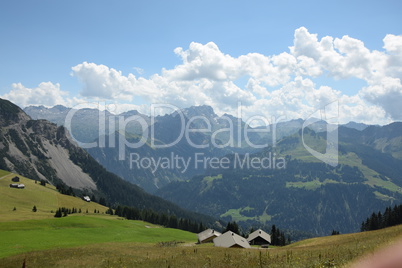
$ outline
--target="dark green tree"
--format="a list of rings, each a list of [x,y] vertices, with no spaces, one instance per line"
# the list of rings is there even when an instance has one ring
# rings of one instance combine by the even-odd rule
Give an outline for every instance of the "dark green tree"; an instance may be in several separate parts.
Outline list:
[[[333,230],[331,234],[332,235],[339,235],[340,234],[339,231]]]
[[[106,206],[106,199],[103,197],[102,196],[99,200],[99,204],[104,205],[102,206]]]
[[[61,209],[60,207],[56,212],[54,216],[55,217],[59,218],[63,216]]]
[[[113,215],[114,213],[113,214],[113,209],[112,208],[108,208],[108,211],[107,209],[106,214],[108,214]]]
[[[225,228],[224,232],[231,231],[234,233],[239,234],[240,236],[240,232],[238,224],[237,225],[236,221],[232,221],[234,222],[228,222],[226,229]]]

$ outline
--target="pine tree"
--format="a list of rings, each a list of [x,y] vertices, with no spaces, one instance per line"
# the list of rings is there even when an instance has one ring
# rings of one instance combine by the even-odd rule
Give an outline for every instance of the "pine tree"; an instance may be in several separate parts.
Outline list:
[[[339,231],[333,230],[332,231],[331,235],[339,235],[340,234]]]
[[[114,215],[113,214],[113,209],[109,208],[108,209],[106,212],[106,214]]]
[[[171,228],[177,228],[178,226],[178,221],[176,216],[175,215],[171,215],[169,218],[168,223],[168,227]],[[197,230],[198,232],[198,227]]]
[[[285,244],[291,244],[291,239],[289,234],[287,238],[287,243]]]
[[[102,196],[99,200],[99,204],[104,205],[102,206],[106,206],[106,199],[103,197]]]
[[[55,217],[59,218],[62,217],[62,212],[60,207],[56,212],[54,216]]]
[[[232,232],[240,235],[240,232],[238,224],[237,225],[236,221],[232,221],[234,222],[228,222],[226,229],[225,228],[224,232],[230,231]]]
[[[277,230],[275,225],[272,225],[271,232],[271,244],[273,245],[277,245],[278,243],[278,237]]]
[[[37,212],[37,209],[35,205],[34,205],[32,209],[33,212]]]
[[[198,230],[198,234],[199,233],[205,230],[206,229],[202,222],[200,222]]]
[[[402,205],[396,206],[396,204],[393,208],[389,207],[386,208],[383,214],[380,212],[376,213],[372,213],[372,215],[364,221],[362,223],[361,227],[361,231],[366,231],[375,230],[392,226],[400,224],[402,224]]]

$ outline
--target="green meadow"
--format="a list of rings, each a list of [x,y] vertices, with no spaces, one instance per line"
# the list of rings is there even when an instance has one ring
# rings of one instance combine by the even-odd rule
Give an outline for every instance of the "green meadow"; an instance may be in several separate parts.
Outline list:
[[[73,247],[92,244],[96,244],[110,242],[127,242],[150,243],[152,244],[164,241],[178,240],[187,242],[192,241],[196,241],[196,235],[191,233],[175,229],[164,228],[140,221],[131,221],[108,215],[87,215],[70,215],[66,217],[37,220],[29,220],[14,222],[0,222],[0,258],[22,253],[39,250]]]
[[[61,194],[58,192],[54,186],[47,184],[43,186],[33,180],[28,179],[24,177],[15,174],[0,170],[0,222],[37,219],[44,219],[53,218],[55,211],[60,207],[73,208],[81,209],[81,212],[91,214],[96,210],[103,214],[108,208],[93,202],[86,202],[80,198]],[[16,176],[20,178],[20,183],[25,184],[25,189],[20,189],[10,188],[9,184],[14,183],[10,180]],[[38,212],[32,212],[33,206],[36,206]]]
[[[366,254],[371,254],[377,249],[391,244],[402,237],[402,225],[375,231],[314,238],[297,242],[287,246],[262,249],[254,247],[250,249],[235,249],[217,248],[210,244],[196,245],[196,234],[175,229],[166,228],[141,221],[132,221],[105,214],[107,208],[92,202],[88,203],[79,198],[59,194],[53,186],[42,186],[21,176],[21,182],[26,185],[26,189],[13,189],[8,186],[14,174],[0,171],[0,267],[21,267],[24,261],[27,267],[346,267]],[[83,213],[76,213],[60,218],[54,218],[54,211],[60,206],[81,209]],[[33,204],[38,207],[37,213],[32,211]],[[101,213],[92,213],[96,209]]]
[[[79,216],[59,222],[60,229],[56,230],[49,227],[42,227],[42,233],[49,232],[45,237],[37,230],[26,230],[16,237],[13,242],[6,242],[7,247],[2,244],[1,251],[8,250],[9,257],[0,258],[0,267],[20,267],[25,260],[27,267],[318,267],[348,267],[352,263],[366,254],[370,255],[377,249],[391,244],[402,235],[402,225],[381,230],[361,233],[330,236],[310,239],[298,242],[285,247],[278,247],[267,249],[234,249],[216,248],[211,244],[195,245],[195,234],[172,229],[160,228],[145,228],[146,223],[141,222],[118,220],[113,217],[90,216],[82,220],[88,227],[70,227],[79,223],[78,219],[87,217]],[[25,252],[19,255],[15,248],[24,246]],[[184,243],[158,243],[163,240],[168,241],[179,241]],[[50,222],[43,221],[46,226]],[[58,236],[58,240],[50,236]],[[18,231],[5,231],[9,233]],[[54,242],[54,246],[48,248]]]

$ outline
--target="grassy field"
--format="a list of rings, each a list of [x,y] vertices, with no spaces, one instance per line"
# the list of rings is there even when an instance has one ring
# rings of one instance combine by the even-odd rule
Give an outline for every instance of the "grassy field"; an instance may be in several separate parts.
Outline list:
[[[106,212],[107,208],[96,203],[92,202],[86,202],[80,198],[60,194],[54,186],[47,184],[45,187],[34,181],[18,175],[20,182],[26,186],[25,189],[20,189],[10,188],[9,184],[13,182],[11,180],[16,174],[11,173],[0,170],[0,199],[1,203],[0,210],[0,222],[9,221],[13,221],[33,219],[42,219],[53,218],[55,212],[59,207],[74,208],[80,209],[85,213],[88,209],[89,214],[94,212],[95,209],[102,213]],[[33,205],[37,207],[37,212],[32,212]]]
[[[358,258],[366,254],[370,254],[380,247],[386,246],[402,238],[402,226],[398,226],[376,231],[316,238],[300,241],[287,246],[265,249],[254,248],[250,249],[235,249],[215,248],[212,244],[196,245],[196,234],[174,229],[166,228],[140,221],[131,221],[101,213],[107,208],[95,203],[88,203],[78,198],[59,194],[52,186],[42,186],[30,180],[20,177],[26,188],[21,190],[8,188],[11,178],[16,175],[0,171],[0,267],[21,267],[25,259],[26,267],[341,267],[348,266]],[[77,213],[61,218],[53,218],[54,212],[59,206],[80,208],[85,212],[87,208],[91,213]],[[38,212],[32,212],[32,205],[37,205]],[[99,214],[92,213],[94,209],[101,210]]]
[[[11,173],[3,170],[0,170],[0,178],[1,178],[6,175],[10,174]]]
[[[25,184],[25,189],[10,188],[11,178],[18,176],[12,173],[0,170],[0,258],[38,250],[59,249],[94,244],[124,242],[153,244],[164,241],[180,240],[185,242],[196,241],[196,235],[191,233],[179,230],[166,228],[139,221],[129,221],[118,217],[105,214],[107,208],[93,202],[86,202],[80,198],[61,194],[51,185],[42,186],[34,181],[18,175],[20,183]],[[55,211],[60,207],[81,209],[81,213],[77,213],[61,218],[54,218]],[[32,211],[34,205],[37,209],[36,213]],[[95,209],[100,213],[94,213]]]
[[[215,248],[212,244],[204,245],[195,245],[196,235],[178,230],[158,227],[144,222],[123,220],[107,215],[78,215],[59,219],[27,221],[0,223],[0,251],[2,255],[0,259],[0,267],[16,267],[21,266],[25,258],[27,266],[36,267],[187,267],[344,267],[365,254],[370,254],[380,247],[388,245],[402,236],[402,226],[398,226],[376,231],[315,238],[297,242],[288,246],[269,249],[233,249]],[[182,241],[183,243],[167,245],[161,245],[160,241]]]
[[[164,228],[140,221],[131,221],[108,215],[82,215],[77,214],[66,216],[68,217],[37,220],[30,220],[14,222],[0,222],[0,258],[16,254],[39,250],[59,248],[65,248],[93,244],[98,244],[108,242],[128,242],[149,243],[153,244],[163,241],[167,241],[178,240],[187,242],[196,241],[196,235],[191,233],[175,229]]]

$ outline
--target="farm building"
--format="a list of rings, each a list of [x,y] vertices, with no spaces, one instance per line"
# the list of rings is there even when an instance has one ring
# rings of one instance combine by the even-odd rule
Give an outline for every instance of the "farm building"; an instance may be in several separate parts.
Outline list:
[[[244,238],[230,231],[227,232],[213,239],[214,245],[218,247],[233,248],[250,248],[248,241]]]
[[[25,185],[23,184],[18,184],[14,183],[16,184],[11,184],[9,185],[11,189],[12,188],[23,189],[25,188]]]
[[[18,176],[16,176],[12,178],[12,182],[19,182],[20,180]]]
[[[267,245],[271,243],[271,236],[267,233],[260,229],[259,229],[255,231],[248,236],[247,241],[252,245]]]
[[[83,198],[81,198],[87,202],[90,202],[91,200],[89,196],[83,196]]]
[[[197,235],[198,239],[198,243],[205,243],[212,242],[214,238],[215,238],[221,235],[221,233],[216,231],[212,229],[208,229],[198,234]]]

